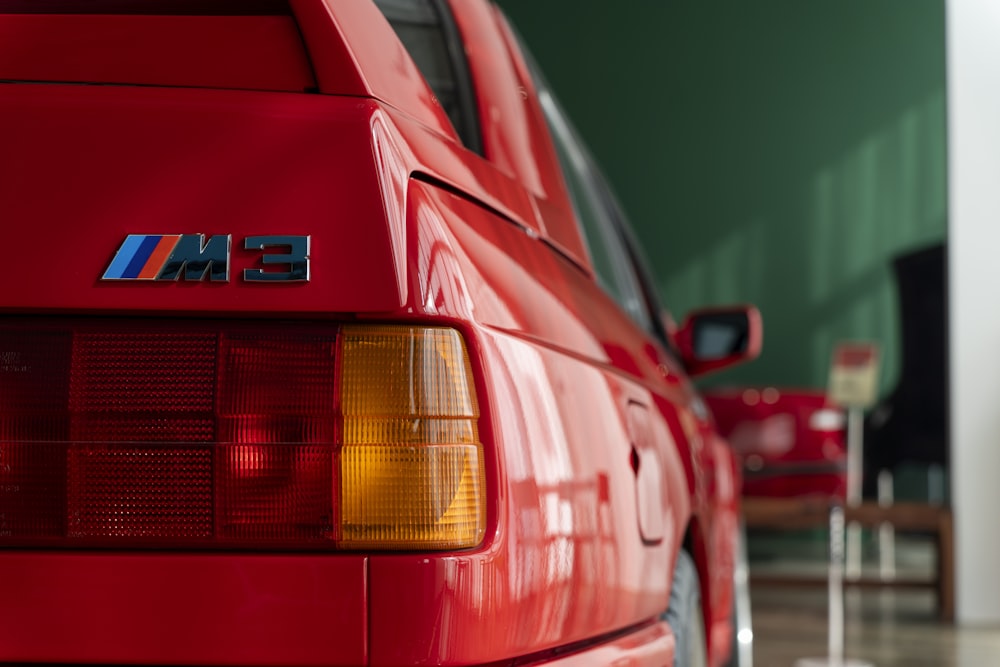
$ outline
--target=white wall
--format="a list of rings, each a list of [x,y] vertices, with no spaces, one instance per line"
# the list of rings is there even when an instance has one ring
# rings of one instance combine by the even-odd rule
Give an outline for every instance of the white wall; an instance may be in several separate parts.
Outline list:
[[[958,622],[967,624],[1000,623],[1000,3],[996,0],[946,0],[949,168],[949,217],[952,492],[956,526],[956,586]]]

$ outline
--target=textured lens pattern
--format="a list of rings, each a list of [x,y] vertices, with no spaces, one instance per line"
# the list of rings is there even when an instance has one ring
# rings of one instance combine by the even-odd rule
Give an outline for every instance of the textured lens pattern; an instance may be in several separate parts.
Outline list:
[[[333,335],[285,334],[272,337],[226,335],[221,344],[222,371],[221,386],[225,388],[220,397],[220,412],[224,415],[236,414],[281,415],[332,415],[334,406],[336,344]]]
[[[388,417],[363,417],[357,416],[344,419],[344,443],[390,443],[409,444],[432,443],[472,444],[479,442],[475,419]]]
[[[217,334],[210,332],[86,332],[75,335],[69,397],[72,430],[71,439],[75,441],[149,442],[212,442],[215,434],[214,408],[216,374]]]
[[[232,323],[175,323],[108,320],[36,320],[0,322],[0,544],[132,547],[281,546],[394,550],[470,548],[479,544],[485,535],[485,466],[477,426],[479,413],[470,362],[462,337],[452,329],[400,326],[289,327]]]
[[[345,416],[408,416],[479,417],[469,360],[462,340],[457,331],[443,328],[352,326],[344,328],[343,383],[343,412]]]
[[[459,446],[392,446],[356,445],[344,447],[341,454],[342,544],[345,548],[399,549],[404,548],[459,548],[475,546],[481,541],[484,531],[483,483],[480,447],[475,445]]]
[[[37,442],[18,443],[10,442],[0,442],[0,537],[54,538],[63,536],[65,529],[65,450],[63,445]]]
[[[72,338],[68,332],[44,331],[0,330],[0,441],[54,441],[67,439],[69,421],[66,408],[67,402],[69,369]]]
[[[228,445],[220,447],[219,496],[220,501],[219,536],[223,538],[251,538],[261,540],[329,540],[334,536],[333,475],[333,445]]]
[[[90,445],[76,444],[69,449],[67,496],[68,521],[67,532],[69,537],[144,538],[205,538],[213,535],[213,452],[209,446],[174,446]]]
[[[329,542],[335,537],[335,391],[336,331],[195,324],[189,328],[171,323],[115,320],[81,322],[41,320],[0,322],[0,540],[95,545],[221,545]]]
[[[343,446],[340,459],[341,546],[350,549],[455,549],[476,546],[485,535],[484,466],[477,428],[479,412],[469,358],[462,338],[454,329],[399,326],[346,326],[342,335],[342,363]]]
[[[219,408],[219,441],[239,443],[332,443],[335,437],[335,373],[336,341],[333,335],[284,334],[273,338],[225,335],[221,344],[221,366]]]
[[[52,538],[63,536],[65,529],[65,450],[62,444],[51,444],[67,438],[69,421],[66,409],[68,390],[69,364],[72,337],[68,332],[3,329],[0,333],[0,537]]]

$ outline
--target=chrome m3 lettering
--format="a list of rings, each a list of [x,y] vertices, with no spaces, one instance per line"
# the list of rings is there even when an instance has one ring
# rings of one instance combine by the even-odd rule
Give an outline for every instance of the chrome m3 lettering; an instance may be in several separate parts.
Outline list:
[[[207,277],[209,281],[228,282],[230,278],[232,235],[217,235],[206,238],[204,234],[174,234],[170,235],[128,235],[101,277],[104,281],[203,281]],[[264,267],[243,269],[242,279],[249,282],[305,282],[310,280],[310,236],[271,235],[246,237],[243,249],[263,252],[258,262]]]

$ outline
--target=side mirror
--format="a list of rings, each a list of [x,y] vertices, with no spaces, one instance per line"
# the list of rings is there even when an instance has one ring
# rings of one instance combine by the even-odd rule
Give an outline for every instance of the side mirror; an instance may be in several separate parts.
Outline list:
[[[760,352],[762,343],[762,323],[759,311],[754,306],[736,306],[692,311],[675,334],[674,339],[689,375],[694,377],[757,358]]]

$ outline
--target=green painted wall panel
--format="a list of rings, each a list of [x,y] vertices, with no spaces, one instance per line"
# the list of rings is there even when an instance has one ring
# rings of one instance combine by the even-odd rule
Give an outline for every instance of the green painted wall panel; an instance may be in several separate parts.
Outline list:
[[[749,301],[759,305],[765,317],[765,345],[761,360],[710,379],[711,384],[738,382],[825,387],[832,343],[845,338],[875,339],[883,346],[883,388],[892,388],[898,378],[898,310],[889,263],[895,254],[946,238],[944,0],[689,0],[684,2],[500,0],[500,6],[517,27],[603,167],[631,217],[655,271],[662,296],[676,316],[703,304]]]

